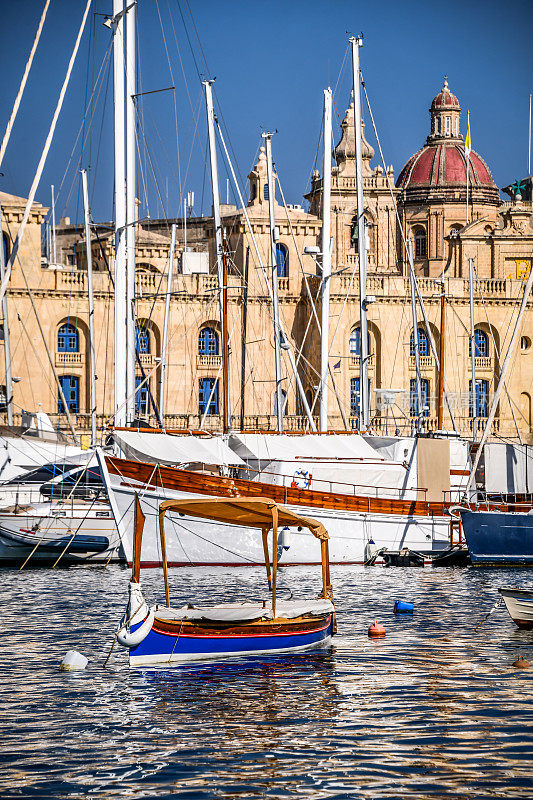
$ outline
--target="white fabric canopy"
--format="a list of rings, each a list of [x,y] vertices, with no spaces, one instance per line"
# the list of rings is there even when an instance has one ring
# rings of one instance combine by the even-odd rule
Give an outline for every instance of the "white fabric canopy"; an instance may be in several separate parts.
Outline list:
[[[91,457],[92,451],[56,442],[47,442],[37,439],[18,437],[0,437],[0,482],[12,480],[18,477],[23,477],[24,473],[37,468],[45,464],[70,461],[75,464],[83,464]]]
[[[219,466],[244,466],[242,459],[231,450],[220,437],[201,437],[189,435],[179,436],[162,433],[150,433],[120,430],[113,433],[113,437],[120,448],[128,458],[167,465],[176,465],[194,463],[200,463]]]
[[[498,443],[486,443],[484,450],[485,472],[485,488],[488,493],[501,493],[506,494],[533,492],[533,447],[525,445]]]
[[[323,458],[333,460],[359,460],[363,459],[375,462],[390,461],[379,454],[358,434],[338,435],[295,435],[273,434],[253,434],[239,433],[230,435],[229,443],[231,448],[242,458],[263,461],[281,460],[288,461],[300,459],[306,460]]]
[[[163,620],[205,621],[230,622],[244,622],[262,619],[268,620],[273,618],[271,601],[264,606],[256,603],[226,604],[215,606],[190,608],[185,606],[176,609],[168,608],[157,608],[156,617]],[[286,601],[280,600],[276,601],[276,618],[294,619],[300,616],[325,614],[334,612],[334,605],[329,599],[318,598],[311,600],[292,600]]]

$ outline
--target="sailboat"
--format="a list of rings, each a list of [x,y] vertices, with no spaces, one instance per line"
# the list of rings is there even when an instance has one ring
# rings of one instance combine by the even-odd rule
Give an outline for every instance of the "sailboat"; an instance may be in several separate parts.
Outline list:
[[[177,469],[163,453],[174,436],[115,429],[115,439],[122,457],[99,456],[101,469],[127,560],[131,565],[134,557],[134,511],[138,501],[146,523],[140,565],[153,567],[162,563],[157,533],[160,505],[167,501],[184,502],[192,499],[269,498],[296,515],[313,516],[330,532],[330,558],[332,563],[363,563],[366,545],[372,540],[379,547],[398,549],[408,547],[427,552],[448,547],[450,523],[441,487],[419,488],[410,482],[407,467],[374,451],[358,432],[342,438],[327,434],[327,342],[322,346],[321,432],[304,437],[283,435],[283,414],[278,414],[278,433],[252,439],[229,431],[229,400],[227,390],[228,351],[225,312],[226,265],[220,213],[215,137],[215,122],[210,81],[204,81],[208,130],[223,348],[223,444],[242,458],[248,471],[229,457],[218,473],[205,467],[213,464],[197,453],[194,437],[181,437],[178,442],[189,449],[189,456]],[[237,530],[227,522],[214,520],[207,523],[169,505],[166,548],[168,565],[243,565],[263,563],[263,551],[252,527],[242,526]],[[322,266],[323,270],[322,329],[327,332],[330,265],[330,240],[329,221],[331,153],[331,90],[324,91],[324,168]],[[310,532],[298,525],[286,525],[279,539],[280,564],[318,564]],[[354,106],[359,181],[357,210],[361,231],[365,228],[362,186],[361,112],[359,55],[362,39],[352,38]],[[276,224],[270,202],[270,228],[272,247],[272,281],[266,281],[273,306],[278,412],[282,410],[278,349],[287,342],[277,310],[277,269],[275,251]],[[362,427],[369,427],[368,359],[362,352]],[[360,250],[361,320],[366,321],[366,253],[363,235]],[[265,134],[270,197],[274,195],[270,134]],[[316,428],[302,388],[302,402],[313,432]],[[290,437],[293,454],[285,459],[278,454],[285,448]],[[296,384],[301,389],[300,377],[292,359]],[[247,220],[245,206],[236,180],[235,185]],[[261,269],[267,275],[252,233]],[[267,468],[258,466],[267,450]],[[143,451],[162,454],[143,458]],[[445,465],[449,485],[449,461]],[[272,459],[269,448],[278,452]],[[193,471],[190,462],[199,462]]]

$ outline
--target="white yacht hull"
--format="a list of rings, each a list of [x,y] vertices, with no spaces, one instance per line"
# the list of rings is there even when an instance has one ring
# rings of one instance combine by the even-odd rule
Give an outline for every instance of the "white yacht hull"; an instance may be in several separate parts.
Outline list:
[[[358,511],[336,509],[286,502],[287,508],[300,515],[309,516],[323,523],[330,535],[330,562],[336,564],[365,563],[365,546],[371,538],[377,548],[385,547],[394,550],[406,547],[427,552],[444,549],[449,546],[449,517],[431,515],[388,513],[362,513]],[[214,565],[241,566],[264,563],[262,545],[255,530],[183,517],[167,511],[166,534],[167,559],[170,566],[194,566]],[[110,472],[104,467],[102,471],[111,505],[123,544],[126,560],[131,564],[133,556],[134,501],[137,494],[145,520],[141,557],[142,567],[155,567],[161,564],[158,518],[160,504],[165,500],[218,496],[207,492],[181,491],[165,487],[150,485]],[[321,560],[319,545],[310,533],[292,529],[280,532],[278,543],[280,564],[319,564]]]

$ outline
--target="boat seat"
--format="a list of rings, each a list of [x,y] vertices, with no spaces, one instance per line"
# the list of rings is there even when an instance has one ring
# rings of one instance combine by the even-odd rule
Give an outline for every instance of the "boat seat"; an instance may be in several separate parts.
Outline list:
[[[264,603],[230,603],[211,606],[192,606],[187,604],[179,608],[156,607],[156,618],[163,620],[196,621],[209,621],[230,623],[251,622],[255,620],[273,620],[271,601]],[[277,601],[276,606],[276,618],[291,619],[307,615],[316,616],[334,612],[334,605],[329,599],[320,598],[309,600]]]

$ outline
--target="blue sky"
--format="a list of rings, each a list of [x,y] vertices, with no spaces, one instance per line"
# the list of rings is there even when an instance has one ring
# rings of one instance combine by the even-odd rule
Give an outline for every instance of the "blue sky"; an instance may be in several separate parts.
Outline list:
[[[351,76],[346,32],[365,34],[361,63],[387,162],[394,164],[396,176],[407,158],[423,144],[429,127],[428,106],[448,73],[450,87],[458,96],[463,109],[462,133],[465,129],[466,109],[470,109],[473,147],[485,158],[499,187],[513,181],[527,172],[528,106],[533,79],[530,36],[533,25],[533,2],[525,0],[430,3],[424,0],[359,2],[303,0],[258,2],[228,1],[138,0],[140,88],[145,91],[175,86],[175,91],[146,96],[142,103],[141,158],[144,178],[138,183],[143,215],[160,216],[167,204],[170,215],[177,214],[180,191],[195,190],[195,213],[208,213],[211,202],[205,167],[206,139],[204,109],[198,72],[216,77],[216,100],[228,132],[240,175],[245,177],[255,161],[263,129],[278,129],[272,146],[287,202],[300,203],[316,158],[320,132],[323,89],[329,84],[336,89],[335,104],[342,118],[349,99]],[[107,59],[111,33],[102,24],[102,18],[91,13],[57,131],[37,195],[39,201],[49,205],[51,182],[59,192],[57,213],[81,219],[78,166],[89,167],[93,217],[99,220],[112,218],[113,160],[112,123],[112,80]],[[83,0],[53,0],[2,170],[1,189],[22,196],[28,192],[54,109],[83,11]],[[44,2],[28,0],[23,4],[4,1],[0,52],[0,131],[4,131]],[[92,123],[83,115],[101,67]],[[112,0],[94,0],[92,12],[110,12]],[[84,148],[74,142],[81,126],[87,137]],[[221,194],[225,198],[225,171],[221,163]],[[368,123],[368,139],[375,144]]]

